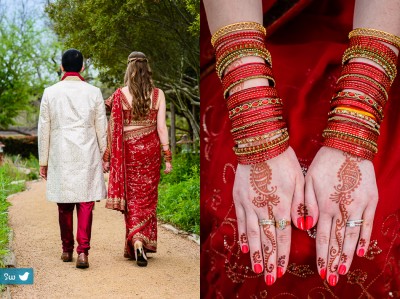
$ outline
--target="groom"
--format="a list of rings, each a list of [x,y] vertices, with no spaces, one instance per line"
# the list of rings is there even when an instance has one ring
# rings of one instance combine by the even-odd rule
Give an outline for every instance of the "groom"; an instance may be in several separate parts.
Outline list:
[[[63,252],[61,258],[65,262],[71,262],[74,248],[73,219],[73,212],[76,205],[77,213],[77,251],[78,255],[76,268],[89,268],[88,255],[90,245],[92,218],[92,211],[94,207],[94,202],[106,198],[106,192],[103,174],[102,157],[106,147],[106,131],[107,123],[104,103],[100,89],[85,82],[79,73],[83,71],[83,57],[80,51],[73,49],[68,49],[62,56],[62,64],[61,69],[64,73],[61,81],[45,89],[41,103],[38,127],[38,136],[40,175],[47,180],[47,200],[58,203],[59,219]]]

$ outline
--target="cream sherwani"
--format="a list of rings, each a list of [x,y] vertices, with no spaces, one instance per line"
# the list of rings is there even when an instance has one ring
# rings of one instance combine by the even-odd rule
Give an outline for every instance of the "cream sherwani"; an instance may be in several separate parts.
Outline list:
[[[102,167],[102,156],[106,147],[106,138],[107,122],[104,102],[100,89],[80,80],[76,77],[68,77],[64,80],[59,82],[52,86],[45,89],[41,103],[38,129],[39,163],[42,167],[48,165],[47,182],[47,199],[52,202],[63,203],[74,203],[100,200],[106,198],[106,191]]]

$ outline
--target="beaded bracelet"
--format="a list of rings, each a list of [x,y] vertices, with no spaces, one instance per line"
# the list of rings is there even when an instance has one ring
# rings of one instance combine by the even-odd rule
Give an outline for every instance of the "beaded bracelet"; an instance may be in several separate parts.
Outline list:
[[[350,40],[352,37],[361,36],[369,36],[392,45],[399,49],[400,49],[400,37],[380,30],[368,28],[356,28],[350,32],[348,36]]]

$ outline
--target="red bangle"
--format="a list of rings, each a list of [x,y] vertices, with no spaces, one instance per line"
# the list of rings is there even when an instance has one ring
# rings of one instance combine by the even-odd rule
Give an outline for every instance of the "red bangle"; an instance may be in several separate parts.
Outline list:
[[[373,160],[375,154],[370,151],[365,149],[361,147],[334,137],[328,137],[330,138],[325,138],[325,139],[322,144],[323,145],[329,147],[335,148],[340,150],[368,160]]]
[[[266,86],[257,86],[259,87],[255,87],[244,89],[233,94],[228,97],[227,102],[227,107],[229,110],[250,100],[255,100],[253,99],[261,98],[278,97],[278,95],[277,91],[274,87]]]
[[[241,32],[236,32],[229,34],[226,35],[217,40],[214,46],[215,51],[218,51],[222,45],[235,41],[240,40],[244,41],[251,40],[256,40],[262,42],[266,41],[265,40],[265,36],[262,32],[256,31],[239,31]]]
[[[386,102],[387,100],[383,95],[370,85],[364,82],[358,81],[346,80],[342,80],[336,84],[335,92],[338,92],[343,90],[350,89],[356,90],[363,93],[372,98],[376,100],[379,104],[383,106]]]
[[[358,108],[362,110],[372,114],[375,118],[381,122],[383,118],[383,113],[377,111],[377,110],[370,106],[362,102],[347,98],[336,98],[331,101],[332,108],[333,107],[334,108],[340,106],[350,106],[356,108]]]

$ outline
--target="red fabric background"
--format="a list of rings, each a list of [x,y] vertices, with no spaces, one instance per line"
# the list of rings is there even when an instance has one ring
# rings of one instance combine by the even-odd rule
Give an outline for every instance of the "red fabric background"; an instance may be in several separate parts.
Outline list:
[[[315,264],[315,239],[310,238],[307,233],[297,229],[293,229],[289,271],[271,287],[267,287],[261,275],[251,272],[249,255],[241,254],[238,244],[236,228],[236,217],[232,201],[232,190],[236,160],[232,150],[233,142],[230,133],[230,125],[220,83],[213,69],[213,54],[206,17],[202,6],[201,17],[201,140],[201,285],[201,298],[400,298],[400,200],[398,194],[400,178],[400,121],[400,82],[398,77],[393,85],[389,102],[385,108],[385,116],[378,144],[379,152],[374,161],[380,198],[375,217],[374,229],[371,240],[378,241],[369,250],[366,258],[355,257],[348,275],[340,278],[337,286],[331,287],[320,279]],[[330,1],[277,1],[281,5],[295,3],[291,10],[284,9],[287,13],[272,23],[267,17],[273,12],[280,14],[272,5],[275,1],[264,1],[265,23],[270,24],[267,45],[272,55],[273,67],[279,93],[284,100],[285,115],[290,133],[290,144],[294,149],[302,166],[306,169],[321,146],[322,132],[326,124],[330,98],[340,70],[341,57],[347,45],[347,34],[352,28],[354,1]]]

